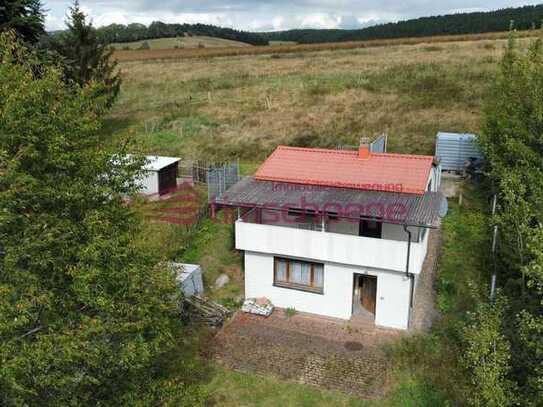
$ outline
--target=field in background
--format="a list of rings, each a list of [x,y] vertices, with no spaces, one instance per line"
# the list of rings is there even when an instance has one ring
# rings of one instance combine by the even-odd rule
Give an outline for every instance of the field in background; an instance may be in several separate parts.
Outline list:
[[[167,38],[153,39],[124,43],[115,43],[110,45],[117,50],[137,50],[141,48],[143,43],[147,43],[151,50],[176,49],[213,48],[252,47],[251,45],[241,42],[219,38],[204,36],[195,36],[191,37],[183,37]]]
[[[361,41],[330,43],[304,44],[297,44],[293,42],[281,41],[272,42],[269,46],[254,46],[241,48],[238,46],[222,48],[172,49],[155,49],[131,51],[125,50],[117,50],[114,54],[114,58],[121,62],[197,58],[205,58],[227,56],[277,54],[337,50],[343,50],[389,46],[406,45],[414,45],[428,43],[442,43],[466,41],[494,40],[507,38],[508,32],[500,32],[498,33],[472,34],[451,36],[420,37]],[[520,37],[527,37],[534,36],[535,31],[524,31],[516,34]]]
[[[505,40],[480,40],[313,52],[216,58],[121,63],[123,82],[120,97],[107,124],[107,131],[117,137],[128,137],[138,142],[146,153],[219,161],[240,158],[243,168],[252,169],[279,144],[316,147],[334,147],[339,144],[356,145],[361,136],[372,137],[386,131],[389,135],[389,150],[395,152],[433,154],[435,135],[439,131],[478,132],[483,99],[495,73],[505,45]]]

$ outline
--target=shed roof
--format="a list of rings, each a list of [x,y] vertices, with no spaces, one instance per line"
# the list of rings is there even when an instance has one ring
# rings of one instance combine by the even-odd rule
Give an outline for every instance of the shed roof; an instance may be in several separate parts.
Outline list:
[[[441,218],[447,207],[447,201],[440,192],[426,192],[420,195],[414,194],[364,190],[334,187],[301,185],[258,180],[253,177],[245,177],[225,192],[215,203],[221,205],[239,207],[251,207],[287,210],[291,208],[303,209],[315,209],[319,212],[335,212],[341,217],[380,217],[386,223],[392,223],[435,228],[439,227]]]
[[[178,162],[181,161],[181,158],[174,157],[158,156],[146,156],[146,163],[143,168],[148,171],[160,171],[160,170]]]
[[[400,190],[405,193],[421,195],[425,193],[434,157],[429,156],[383,153],[371,153],[370,157],[366,159],[359,158],[358,151],[352,151],[306,148],[279,146],[256,172],[255,176],[257,180],[295,183],[299,184],[349,188],[374,191],[381,191]]]

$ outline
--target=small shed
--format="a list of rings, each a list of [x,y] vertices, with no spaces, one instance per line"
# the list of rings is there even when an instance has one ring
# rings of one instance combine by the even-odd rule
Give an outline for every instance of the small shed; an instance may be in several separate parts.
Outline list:
[[[480,159],[484,157],[478,144],[476,135],[465,133],[458,133],[438,132],[436,139],[436,150],[435,155],[439,158],[443,170],[448,171],[463,171],[465,162],[471,159]]]
[[[202,270],[200,265],[177,263],[170,262],[169,265],[175,272],[178,285],[186,297],[189,296],[203,294],[204,290],[202,275]]]
[[[145,174],[141,181],[141,193],[148,195],[163,195],[175,189],[177,185],[178,169],[178,165],[181,160],[180,158],[159,156],[146,156],[146,165],[144,166]]]

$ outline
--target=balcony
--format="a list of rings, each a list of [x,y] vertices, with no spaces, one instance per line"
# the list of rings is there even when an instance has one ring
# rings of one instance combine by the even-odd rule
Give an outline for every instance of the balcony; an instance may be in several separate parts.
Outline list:
[[[339,263],[343,264],[404,272],[406,268],[408,247],[407,236],[401,225],[384,224],[382,238],[363,237],[358,235],[358,223],[347,220],[331,220],[312,215],[306,219],[290,214],[283,216],[255,211],[251,211],[236,222],[236,248],[240,250],[292,257],[317,261]],[[428,234],[426,233],[417,241],[411,243],[410,264],[410,272],[414,274],[420,273],[426,252]],[[415,241],[419,239],[418,228],[413,234]]]

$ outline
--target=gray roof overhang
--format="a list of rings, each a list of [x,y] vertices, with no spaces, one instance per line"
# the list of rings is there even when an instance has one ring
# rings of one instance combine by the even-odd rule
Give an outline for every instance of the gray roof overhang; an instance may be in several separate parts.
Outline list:
[[[372,191],[346,188],[318,186],[257,180],[252,177],[245,177],[229,189],[219,198],[215,200],[215,204],[221,206],[252,208],[261,208],[285,211],[291,209],[310,210],[320,214],[331,213],[341,218],[359,219],[363,218],[370,219],[379,218],[383,223],[388,223],[430,228],[438,228],[447,208],[446,198],[439,192],[427,192],[420,195],[407,193],[383,191]]]

